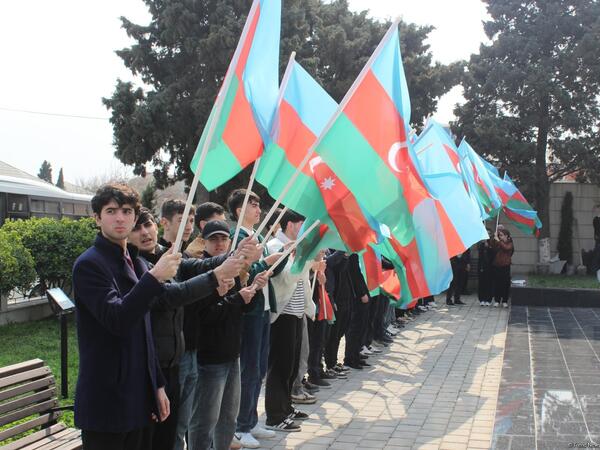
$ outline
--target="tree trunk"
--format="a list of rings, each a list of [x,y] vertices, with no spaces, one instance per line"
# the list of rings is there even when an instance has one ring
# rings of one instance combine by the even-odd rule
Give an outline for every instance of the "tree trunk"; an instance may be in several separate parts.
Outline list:
[[[549,128],[549,113],[550,99],[549,94],[546,94],[541,101],[540,106],[540,112],[538,128],[538,133],[536,145],[535,170],[535,205],[540,219],[542,223],[542,227],[539,238],[541,239],[550,237],[549,204],[549,195],[550,185],[547,170],[547,165],[546,158]]]

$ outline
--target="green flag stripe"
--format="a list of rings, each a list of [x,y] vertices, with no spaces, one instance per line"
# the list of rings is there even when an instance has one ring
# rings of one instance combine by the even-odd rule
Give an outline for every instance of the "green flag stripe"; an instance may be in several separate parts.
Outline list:
[[[288,161],[285,155],[285,151],[275,143],[271,143],[262,157],[256,179],[268,189],[270,195],[274,198],[278,198],[283,189],[295,171],[295,167]],[[321,195],[320,191],[313,178],[308,176],[304,173],[300,173],[294,184],[288,192],[282,202],[287,207],[309,218],[315,219],[320,219],[326,215],[326,208]]]
[[[404,198],[401,185],[384,162],[346,115],[342,113],[320,143],[316,151],[340,178],[367,210],[380,221],[391,227],[395,235],[402,245],[406,245],[414,238],[413,227],[410,214],[402,212],[408,212],[408,206]]]

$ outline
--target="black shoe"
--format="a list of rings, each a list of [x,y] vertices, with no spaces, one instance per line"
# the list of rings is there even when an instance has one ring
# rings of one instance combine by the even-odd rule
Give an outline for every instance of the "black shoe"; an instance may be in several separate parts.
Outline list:
[[[345,374],[349,370],[340,364],[336,364],[332,369],[333,370],[338,374],[342,373]]]
[[[373,366],[365,361],[360,361],[360,364],[364,367],[370,367]]]
[[[309,383],[316,386],[316,387],[326,389],[331,389],[331,384],[328,382],[322,379],[318,378],[309,378]]]
[[[324,371],[320,373],[319,377],[323,380],[331,380],[336,379],[336,376]]]
[[[265,428],[275,431],[292,432],[297,432],[301,431],[301,427],[292,420],[287,418],[280,423],[271,425],[266,424]]]
[[[315,383],[313,379],[309,379],[311,380],[303,380],[303,387],[308,393],[313,394],[320,391],[319,386],[319,385]]]
[[[454,301],[454,304],[457,305],[465,305],[467,304],[463,302],[459,299],[458,299]]]
[[[363,370],[363,368],[362,364],[353,362],[345,362],[345,365],[353,369],[359,370]]]
[[[368,358],[368,356],[367,355],[359,354],[359,359],[362,360],[367,360]]]
[[[449,306],[454,306],[454,303],[450,300],[446,300],[446,305]]]
[[[305,420],[309,418],[308,414],[297,409],[294,409],[294,411],[288,415],[288,419],[293,420]]]

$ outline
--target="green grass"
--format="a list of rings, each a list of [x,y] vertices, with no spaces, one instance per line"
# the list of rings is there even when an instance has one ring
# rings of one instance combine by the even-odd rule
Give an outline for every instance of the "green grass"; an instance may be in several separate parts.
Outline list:
[[[0,355],[0,367],[17,363],[36,358],[44,360],[50,367],[56,379],[57,390],[59,397],[61,381],[60,372],[60,324],[57,318],[53,317],[38,321],[0,326],[0,341],[2,348]],[[68,370],[69,398],[60,401],[61,406],[73,404],[74,391],[78,373],[78,352],[74,316],[70,314],[68,322],[69,339],[68,344]],[[73,426],[73,415],[72,411],[65,411],[60,420],[69,426]]]
[[[595,289],[600,289],[600,284],[595,276],[581,276],[575,275],[571,276],[561,275],[529,275],[527,278],[527,287],[554,288],[572,288]]]

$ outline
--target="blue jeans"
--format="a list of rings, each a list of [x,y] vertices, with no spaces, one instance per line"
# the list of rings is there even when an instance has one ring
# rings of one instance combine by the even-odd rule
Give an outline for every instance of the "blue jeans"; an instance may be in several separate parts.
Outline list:
[[[236,420],[239,412],[240,396],[240,370],[239,357],[232,361],[220,364],[198,364],[198,384],[197,395],[199,407],[195,411],[189,430],[188,439],[188,449],[193,450],[208,450],[212,447],[216,450],[229,450],[236,427]]]
[[[249,432],[258,424],[258,417],[257,408],[262,382],[266,374],[268,361],[270,326],[270,311],[266,311],[259,315],[245,315],[242,324],[242,341],[240,359],[241,383],[240,409],[237,421],[237,432]]]
[[[192,418],[192,414],[197,402],[197,397],[196,393],[198,378],[197,353],[194,349],[194,351],[185,351],[181,359],[179,366],[180,400],[179,409],[179,414],[176,431],[176,437],[174,450],[184,450],[184,441]]]

